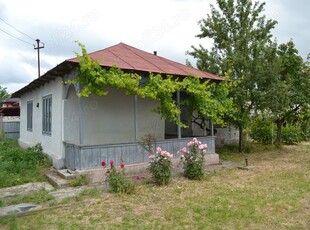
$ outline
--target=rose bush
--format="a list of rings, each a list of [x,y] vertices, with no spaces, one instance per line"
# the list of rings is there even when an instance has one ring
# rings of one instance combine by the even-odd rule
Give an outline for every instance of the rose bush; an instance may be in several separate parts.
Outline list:
[[[172,175],[172,164],[171,159],[173,158],[173,154],[171,154],[168,152],[163,150],[159,147],[157,147],[156,152],[155,154],[151,154],[149,157],[150,161],[148,169],[151,173],[155,183],[159,185],[162,185],[167,184],[170,182]]]
[[[204,161],[207,148],[207,144],[202,144],[197,138],[193,138],[193,140],[192,140],[187,143],[187,147],[183,147],[182,149],[177,152],[180,154],[182,154],[181,159],[182,164],[183,162],[184,176],[189,179],[194,179],[198,180],[202,178],[204,174]]]
[[[110,168],[106,169],[105,176],[106,174],[106,179],[108,183],[108,186],[109,192],[118,193],[124,193],[129,194],[133,193],[135,189],[135,185],[134,181],[129,178],[127,178],[125,170],[125,164],[121,162],[119,169],[117,169],[114,165],[114,161],[110,159]],[[106,167],[106,162],[102,160],[101,164],[105,169]]]

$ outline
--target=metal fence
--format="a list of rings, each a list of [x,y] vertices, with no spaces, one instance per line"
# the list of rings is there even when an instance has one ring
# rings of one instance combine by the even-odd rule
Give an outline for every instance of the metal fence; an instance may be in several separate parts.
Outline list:
[[[5,122],[7,121],[2,121],[0,124],[0,129],[1,129],[3,134],[4,134],[6,138],[13,139],[18,139],[20,136],[20,122],[18,121],[13,121]]]

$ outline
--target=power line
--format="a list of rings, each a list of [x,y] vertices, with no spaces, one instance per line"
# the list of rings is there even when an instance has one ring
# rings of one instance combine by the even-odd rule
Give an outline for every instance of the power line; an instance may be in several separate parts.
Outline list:
[[[34,45],[32,44],[31,43],[26,41],[11,34],[7,32],[0,28],[1,31],[10,36],[18,40],[28,44],[32,46]]]
[[[20,33],[24,35],[33,40],[36,40],[25,33],[19,30],[15,27],[12,25],[8,23],[3,19],[0,17],[0,21],[1,20],[8,25]]]

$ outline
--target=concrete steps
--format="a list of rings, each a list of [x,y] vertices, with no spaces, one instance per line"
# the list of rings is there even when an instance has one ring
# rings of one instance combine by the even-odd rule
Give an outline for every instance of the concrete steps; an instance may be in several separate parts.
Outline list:
[[[47,177],[48,182],[56,188],[65,188],[70,186],[70,182],[72,182],[75,178],[76,180],[76,174],[73,172],[69,170],[65,169],[61,170],[51,170],[44,175]]]

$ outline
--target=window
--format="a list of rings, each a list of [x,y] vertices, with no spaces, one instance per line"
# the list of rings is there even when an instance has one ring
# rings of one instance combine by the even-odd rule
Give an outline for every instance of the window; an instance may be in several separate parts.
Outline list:
[[[52,116],[52,95],[48,95],[44,97],[43,97],[42,120],[42,133],[45,134],[51,135]]]
[[[27,101],[27,129],[28,131],[32,131],[33,119],[33,101]]]

